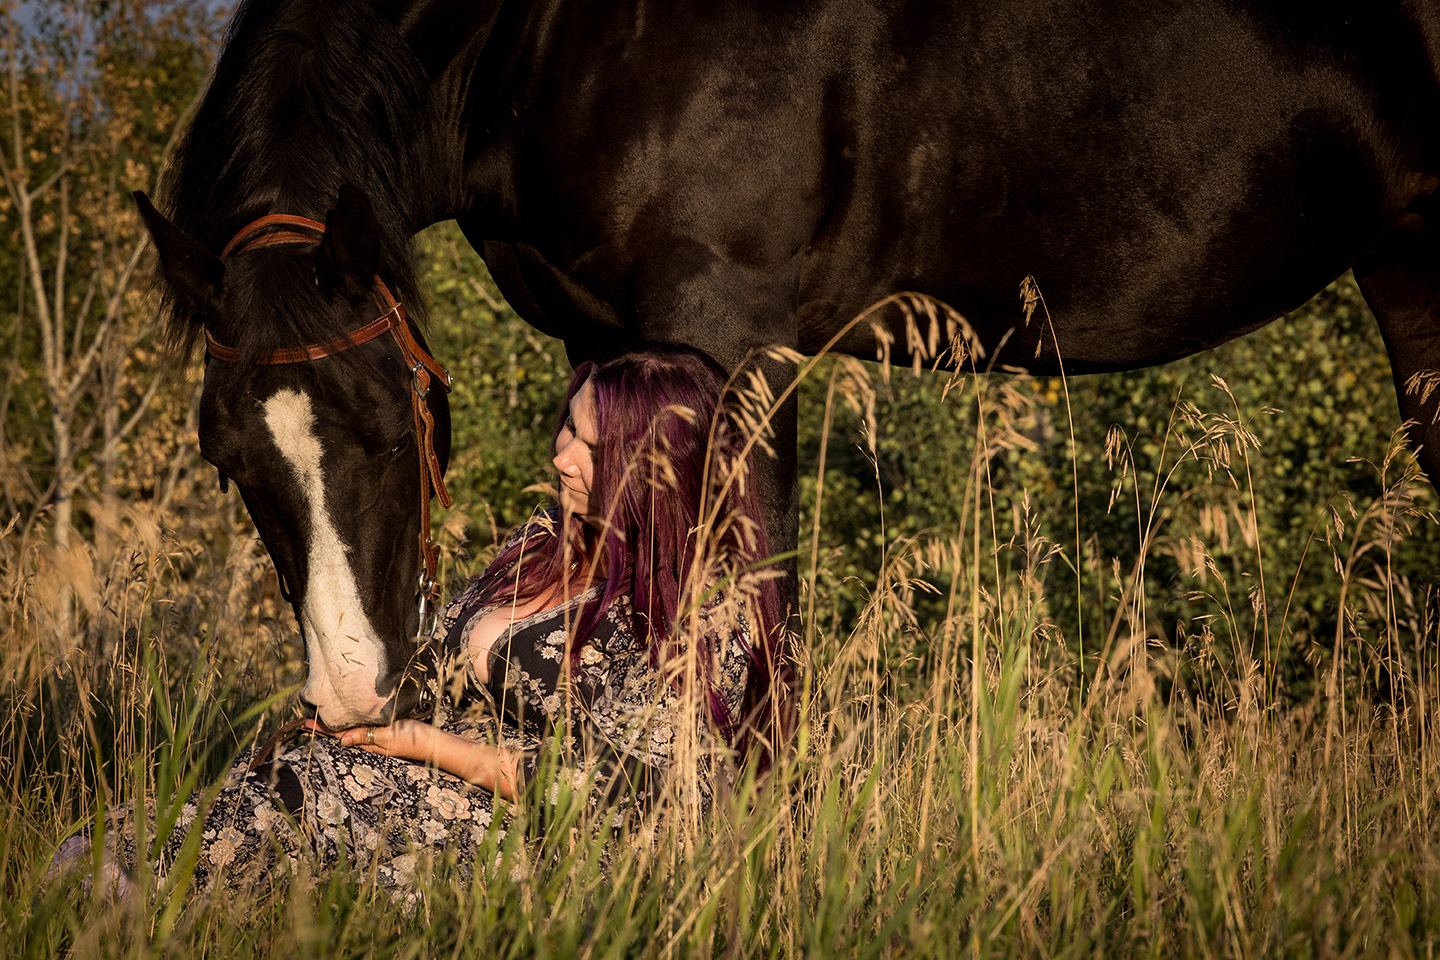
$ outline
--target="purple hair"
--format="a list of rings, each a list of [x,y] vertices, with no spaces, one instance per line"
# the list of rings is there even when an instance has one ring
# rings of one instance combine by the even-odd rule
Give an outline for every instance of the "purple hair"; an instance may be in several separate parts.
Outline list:
[[[561,587],[573,595],[590,586],[591,564],[575,561],[594,557],[601,545],[609,568],[600,597],[580,611],[571,640],[570,654],[575,658],[611,604],[621,595],[631,597],[635,634],[646,645],[657,668],[685,656],[684,605],[698,597],[698,588],[722,584],[693,584],[690,577],[719,575],[740,593],[750,628],[748,681],[740,717],[731,716],[713,676],[716,650],[695,650],[715,727],[746,758],[754,753],[762,771],[792,731],[794,673],[785,651],[778,589],[774,577],[752,575],[770,555],[744,430],[738,420],[737,403],[721,400],[729,381],[723,369],[706,354],[684,345],[648,344],[608,361],[582,363],[575,371],[557,420],[557,439],[574,396],[588,379],[594,387],[598,440],[591,496],[605,518],[599,531],[576,517],[562,518],[553,531],[541,531],[510,546],[496,560],[479,590],[490,595],[513,591],[521,602]]]

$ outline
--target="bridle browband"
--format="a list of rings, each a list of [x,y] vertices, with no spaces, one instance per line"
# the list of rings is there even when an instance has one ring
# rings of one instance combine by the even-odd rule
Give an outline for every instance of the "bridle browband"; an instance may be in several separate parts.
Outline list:
[[[422,567],[419,586],[420,621],[418,639],[427,639],[427,622],[438,609],[441,590],[436,580],[438,549],[431,536],[431,498],[433,493],[447,509],[452,504],[434,447],[434,420],[427,401],[433,378],[448,392],[453,379],[415,339],[405,310],[378,275],[374,278],[373,293],[382,314],[369,324],[333,340],[294,348],[279,348],[259,354],[256,365],[284,365],[320,360],[391,334],[399,348],[411,378],[411,403],[415,427],[420,474],[420,519],[419,542]],[[259,218],[241,229],[227,244],[220,258],[267,247],[320,243],[327,226],[317,221],[294,215],[274,214]],[[241,360],[240,352],[217,341],[206,329],[205,338],[209,355],[222,362],[237,363]],[[265,230],[276,226],[300,229]]]

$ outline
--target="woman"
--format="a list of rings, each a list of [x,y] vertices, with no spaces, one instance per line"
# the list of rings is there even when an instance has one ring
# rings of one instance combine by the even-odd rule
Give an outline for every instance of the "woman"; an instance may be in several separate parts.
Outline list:
[[[732,752],[764,769],[788,729],[785,694],[791,674],[780,648],[778,596],[772,575],[758,567],[768,553],[754,486],[747,479],[748,449],[733,405],[719,403],[727,378],[714,361],[689,347],[653,345],[606,362],[581,364],[566,395],[554,441],[561,502],[510,539],[494,562],[446,611],[437,639],[444,647],[442,714],[433,724],[409,719],[384,727],[330,731],[311,723],[316,737],[251,770],[251,756],[241,756],[200,829],[197,883],[238,885],[293,871],[307,854],[324,865],[348,858],[373,869],[380,884],[405,885],[420,859],[447,849],[467,863],[488,831],[504,832],[508,814],[497,825],[495,797],[524,802],[541,826],[562,782],[586,789],[588,806],[619,823],[634,817],[667,793],[689,811],[708,805],[720,770],[714,755]],[[177,829],[160,867],[175,861],[188,831]],[[194,801],[184,806],[178,826],[191,826],[200,809]]]

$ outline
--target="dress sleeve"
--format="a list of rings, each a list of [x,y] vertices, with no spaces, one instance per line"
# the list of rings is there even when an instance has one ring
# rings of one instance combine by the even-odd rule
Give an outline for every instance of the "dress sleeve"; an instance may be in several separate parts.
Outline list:
[[[732,729],[738,720],[748,677],[748,635],[743,622],[723,630],[709,613],[698,614],[693,626],[701,653],[712,658],[712,682],[706,694],[688,697],[651,664],[650,655],[634,636],[629,602],[612,604],[571,670],[569,679],[553,684],[553,698],[539,704],[548,719],[539,750],[526,753],[522,768],[531,804],[543,825],[560,800],[562,786],[585,791],[587,807],[613,811],[615,824],[645,814],[669,788],[681,804],[707,809],[713,799],[717,776],[730,769],[726,741],[713,719],[712,697]],[[533,683],[536,694],[543,688],[542,675],[562,673],[551,644],[516,645],[497,676],[509,696],[521,702],[534,700],[517,689]]]

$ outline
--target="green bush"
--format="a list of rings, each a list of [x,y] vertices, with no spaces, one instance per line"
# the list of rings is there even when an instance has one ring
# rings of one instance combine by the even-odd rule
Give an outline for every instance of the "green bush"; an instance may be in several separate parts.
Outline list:
[[[1119,614],[1148,636],[1178,648],[1229,631],[1212,652],[1228,659],[1230,642],[1263,648],[1267,625],[1256,609],[1262,572],[1273,679],[1294,697],[1307,697],[1314,679],[1312,645],[1332,646],[1337,620],[1339,574],[1362,511],[1415,466],[1411,453],[1395,448],[1400,417],[1383,341],[1349,274],[1297,311],[1254,333],[1186,360],[1141,371],[1060,379],[998,375],[954,385],[944,373],[913,374],[867,364],[875,391],[873,443],[864,413],[837,402],[825,465],[818,590],[827,595],[833,630],[856,622],[887,549],[907,542],[961,534],[974,515],[972,467],[986,479],[981,515],[991,515],[998,540],[1035,540],[1026,524],[1041,517],[1040,533],[1058,553],[1046,570],[1047,615],[1079,651],[1097,657]],[[1436,504],[1432,488],[1421,484],[1401,521],[1412,527],[1385,560],[1410,616],[1424,617],[1425,597],[1440,563],[1440,530],[1422,518]],[[801,530],[811,528],[818,477],[815,469],[829,381],[841,366],[831,362],[801,388]],[[940,592],[916,605],[922,621],[942,617],[952,569],[936,565],[920,572]],[[990,458],[975,462],[978,408],[986,409]],[[1142,589],[1126,593],[1143,555]],[[1373,522],[1360,535],[1380,535]]]

